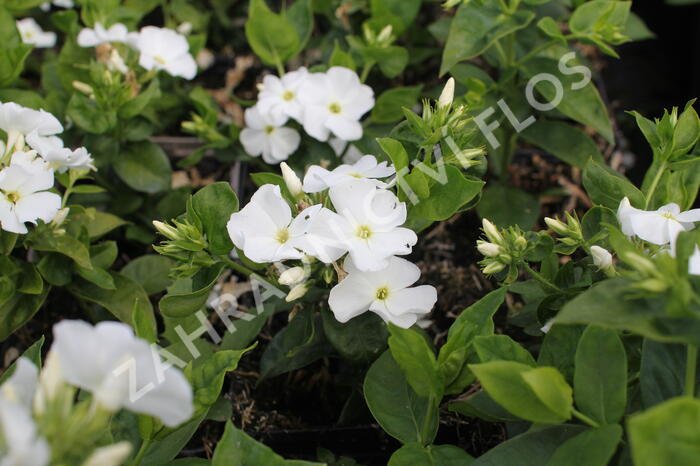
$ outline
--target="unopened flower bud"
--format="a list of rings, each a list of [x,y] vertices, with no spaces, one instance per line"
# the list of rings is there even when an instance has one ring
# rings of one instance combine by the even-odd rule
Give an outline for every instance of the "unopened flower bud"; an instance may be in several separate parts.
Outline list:
[[[377,37],[377,42],[382,42],[386,41],[390,39],[393,31],[393,27],[390,23],[389,25],[385,26],[380,32]]]
[[[495,257],[499,255],[503,250],[499,245],[485,241],[479,240],[477,243],[477,250],[483,255],[487,257]]]
[[[293,170],[283,161],[280,166],[285,183],[291,194],[295,197],[299,196],[303,193],[302,186],[302,182]]]
[[[514,243],[517,249],[520,250],[525,250],[527,246],[528,245],[527,240],[523,235],[519,235],[515,238]]]
[[[594,263],[599,269],[604,271],[609,269],[613,266],[612,257],[611,253],[605,249],[599,246],[595,245],[590,247],[590,252]]]
[[[501,271],[505,268],[505,264],[498,262],[492,262],[485,267],[484,266],[483,273],[484,273],[488,275],[497,273]]]
[[[191,33],[193,28],[192,24],[189,22],[184,22],[178,26],[176,27],[177,32],[183,35],[187,35]]]
[[[298,267],[293,267],[286,270],[280,275],[278,282],[282,285],[288,286],[292,286],[297,284],[304,280],[306,274],[304,268],[297,266]]]
[[[74,80],[72,83],[73,87],[77,90],[87,95],[91,95],[95,92],[94,91],[92,87],[86,83],[80,81]]]
[[[307,293],[308,289],[305,283],[301,283],[293,287],[288,294],[285,299],[286,302],[291,302],[301,298]]]
[[[449,107],[452,103],[454,99],[455,83],[454,78],[450,77],[445,85],[441,94],[438,101],[438,107],[440,108]]]
[[[645,273],[651,275],[655,274],[656,268],[653,262],[649,259],[640,254],[632,252],[626,252],[621,254],[625,261],[633,267],[640,271]]]
[[[157,231],[163,235],[172,240],[176,240],[180,236],[177,229],[163,222],[157,221],[152,222]]]
[[[59,211],[51,222],[51,226],[58,227],[62,225],[70,211],[70,208],[67,208],[67,207],[60,210]]]
[[[568,235],[569,231],[567,225],[557,219],[551,218],[549,217],[545,217],[545,222],[548,227],[560,235]]]
[[[644,290],[655,293],[661,293],[667,290],[668,286],[660,279],[651,278],[642,281],[635,284],[635,287]]]
[[[487,219],[483,218],[482,221],[482,225],[484,232],[490,241],[494,243],[499,244],[503,242],[503,238],[498,230],[494,224]]]
[[[131,452],[133,446],[127,441],[122,441],[114,444],[98,448],[93,452],[83,464],[82,466],[117,466],[122,465]]]

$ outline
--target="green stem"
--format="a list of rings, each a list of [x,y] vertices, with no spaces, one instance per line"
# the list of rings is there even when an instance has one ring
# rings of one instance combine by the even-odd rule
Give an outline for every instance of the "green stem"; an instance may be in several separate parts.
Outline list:
[[[644,210],[648,210],[649,207],[658,186],[665,170],[667,167],[667,162],[662,162],[649,188],[645,201]]]
[[[501,43],[498,40],[494,42],[494,46],[497,52],[499,57],[499,61],[500,61],[503,68],[507,68],[508,66],[508,59]]]
[[[525,262],[523,264],[528,273],[534,278],[541,284],[545,287],[554,292],[562,294],[563,290],[547,279],[538,272],[533,269]]]
[[[588,425],[592,427],[597,428],[601,426],[595,421],[589,417],[580,412],[574,408],[572,408],[572,412],[573,416]]]
[[[366,62],[365,61],[361,74],[360,79],[363,84],[366,80],[369,74],[369,73],[376,63],[375,61],[371,60]]]
[[[219,259],[224,262],[232,269],[246,276],[250,276],[250,275],[255,273],[254,271],[241,264],[237,263],[226,256],[219,256]]]
[[[142,443],[138,452],[133,461],[133,465],[135,466],[139,466],[144,457],[146,452],[150,446],[152,442],[152,439],[148,438],[150,439],[145,439]]]
[[[687,357],[685,375],[685,395],[691,397],[695,397],[695,387],[696,373],[698,353],[698,348],[696,345],[688,344],[687,349]]]

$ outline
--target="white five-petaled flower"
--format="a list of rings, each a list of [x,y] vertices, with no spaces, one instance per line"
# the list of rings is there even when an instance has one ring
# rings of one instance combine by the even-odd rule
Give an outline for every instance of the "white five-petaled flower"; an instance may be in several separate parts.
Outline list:
[[[164,70],[172,76],[178,76],[188,79],[193,79],[197,71],[197,65],[189,50],[189,44],[184,36],[171,29],[146,26],[141,29],[135,42],[135,48],[140,52],[139,63],[142,67],[148,70]]]
[[[277,164],[286,159],[299,148],[301,137],[297,131],[283,126],[287,120],[287,116],[280,113],[264,113],[256,106],[246,109],[245,114],[246,127],[240,132],[240,140],[246,152],[252,156],[261,156],[267,164]]]
[[[56,43],[57,35],[53,32],[45,32],[34,19],[30,17],[15,21],[17,28],[24,43],[33,45],[39,48],[48,48],[53,47]]]
[[[161,362],[157,351],[148,342],[135,336],[130,326],[119,322],[101,322],[94,326],[82,321],[64,320],[54,326],[54,342],[50,351],[57,353],[63,377],[71,384],[91,392],[96,401],[105,409],[113,411],[125,408],[135,412],[151,415],[159,419],[168,427],[174,427],[188,420],[193,414],[193,395],[191,386],[180,370]]]
[[[376,313],[384,320],[404,328],[409,328],[432,309],[437,300],[437,293],[435,287],[424,285],[410,288],[420,277],[420,271],[417,266],[402,258],[391,257],[386,268],[371,273],[359,270],[350,258],[346,259],[343,266],[348,276],[331,290],[329,298],[329,306],[338,321],[344,323],[368,310]]]
[[[294,71],[285,74],[282,78],[272,75],[268,75],[263,78],[262,84],[262,88],[258,96],[258,103],[259,111],[263,114],[272,113],[294,119],[301,122],[302,118],[303,108],[299,100],[299,90],[305,81],[308,75],[308,71],[304,66]]]
[[[55,135],[61,133],[63,130],[61,123],[51,114],[43,110],[36,110],[21,106],[13,102],[0,103],[0,127],[7,135],[6,151],[10,151],[14,145],[20,142],[34,132],[33,139],[27,141],[30,145],[35,144],[44,147],[55,147],[60,144],[61,148],[63,144]],[[41,153],[38,147],[31,147],[33,148]]]
[[[379,188],[370,180],[359,179],[332,187],[328,193],[337,213],[326,222],[314,222],[309,231],[315,240],[323,238],[326,243],[348,251],[356,268],[365,271],[377,271],[386,267],[391,256],[409,254],[417,241],[417,234],[409,229],[400,226],[405,222],[407,214],[406,204],[402,202],[390,191]]]
[[[36,224],[38,220],[49,222],[55,217],[61,206],[61,197],[54,193],[48,192],[54,185],[54,172],[45,167],[46,163],[39,159],[31,161],[31,153],[14,153],[11,166],[0,170],[0,228],[13,233],[26,234],[28,230],[25,223],[29,222]]]
[[[91,156],[85,147],[80,147],[75,150],[66,148],[54,149],[50,151],[43,157],[50,167],[56,170],[60,173],[64,173],[69,170],[96,170]]]
[[[381,178],[385,178],[395,174],[395,170],[393,166],[389,165],[385,162],[378,163],[375,157],[371,155],[365,155],[352,165],[341,165],[331,171],[316,165],[311,166],[307,172],[304,178],[303,190],[308,193],[313,193],[322,191],[326,189],[359,179],[369,179],[376,186],[382,188],[387,187],[387,184],[377,179]]]
[[[331,68],[325,73],[315,73],[309,74],[299,91],[299,100],[303,106],[303,123],[305,131],[313,137],[321,141],[326,141],[331,133],[344,140],[349,141],[361,139],[363,132],[359,119],[374,106],[374,93],[370,87],[361,83],[357,74],[350,69],[336,66]]]
[[[259,263],[275,262],[290,259],[302,259],[303,251],[313,255],[323,255],[325,250],[316,251],[320,246],[309,239],[309,232],[314,223],[327,223],[334,214],[320,205],[310,206],[293,219],[290,207],[282,197],[279,186],[267,184],[260,187],[245,207],[232,215],[227,227],[230,236],[235,246],[242,250],[249,259]],[[338,258],[343,252],[332,249],[333,257],[327,260],[329,262]]]
[[[138,35],[137,33],[130,33],[125,25],[121,23],[116,23],[106,29],[100,22],[95,22],[94,29],[88,28],[82,29],[78,35],[77,40],[78,45],[82,47],[92,47],[106,43],[125,43],[134,44]]]
[[[682,213],[679,206],[674,203],[667,204],[654,211],[646,211],[632,207],[626,196],[620,203],[617,213],[623,233],[628,236],[636,235],[643,240],[659,245],[671,244],[672,251],[679,232],[692,230],[695,222],[700,221],[700,209],[693,209]]]

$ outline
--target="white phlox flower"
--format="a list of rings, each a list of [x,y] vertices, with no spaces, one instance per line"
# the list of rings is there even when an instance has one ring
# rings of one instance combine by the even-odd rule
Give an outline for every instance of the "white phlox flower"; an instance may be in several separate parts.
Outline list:
[[[38,434],[37,428],[31,415],[31,411],[25,406],[20,404],[1,400],[0,405],[0,428],[2,441],[0,445],[0,466],[44,466],[49,464],[51,454],[49,446],[46,440]]]
[[[406,221],[407,211],[405,203],[399,201],[395,194],[390,191],[378,188],[371,180],[359,179],[329,189],[329,196],[337,213],[326,222],[314,222],[310,229],[313,239],[325,238],[325,242],[348,251],[356,268],[365,271],[376,271],[386,267],[391,256],[409,254],[417,241],[417,234],[409,229],[400,226]]]
[[[395,171],[394,167],[386,162],[378,163],[376,158],[371,155],[365,155],[352,165],[341,165],[331,171],[316,165],[310,166],[304,178],[303,190],[308,193],[313,193],[354,181],[358,179],[368,179],[376,186],[382,188],[387,187],[387,184],[379,180],[394,175]]]
[[[54,0],[50,2],[47,1],[39,5],[42,11],[49,11],[52,4],[57,7],[69,9],[73,8],[74,4],[73,0]]]
[[[6,151],[10,151],[14,147],[19,145],[23,146],[25,140],[30,134],[35,133],[31,141],[30,146],[33,144],[38,147],[31,147],[38,151],[40,145],[42,149],[47,149],[58,145],[60,140],[55,135],[63,132],[63,127],[56,117],[49,113],[43,110],[36,110],[21,106],[13,102],[0,103],[0,127],[7,135]],[[59,147],[63,146],[62,141]],[[21,146],[16,149],[21,150]]]
[[[39,159],[30,161],[31,153],[17,153],[13,155],[13,163],[0,171],[0,228],[9,232],[21,234],[29,233],[25,223],[31,223],[36,224],[39,219],[47,223],[55,217],[61,207],[61,197],[57,194],[46,191],[54,187],[54,172],[45,168],[46,163]]]
[[[53,47],[56,43],[57,37],[54,32],[45,32],[33,18],[29,17],[16,21],[17,28],[24,43],[33,45],[38,48],[48,48]]]
[[[54,169],[60,173],[64,173],[69,170],[96,170],[93,159],[85,147],[80,147],[74,150],[66,148],[54,149],[48,152],[44,158],[50,167]]]
[[[296,130],[283,126],[289,117],[283,114],[273,112],[265,113],[261,112],[260,107],[256,106],[246,109],[245,114],[246,127],[240,132],[240,140],[246,152],[252,156],[261,156],[267,164],[277,164],[285,160],[299,148],[301,137]]]
[[[35,364],[25,357],[20,357],[15,364],[15,369],[11,376],[0,386],[0,402],[7,402],[19,404],[27,408],[31,408],[38,381],[38,369]]]
[[[135,48],[140,52],[139,63],[142,67],[148,70],[164,70],[172,76],[178,76],[187,79],[193,79],[197,72],[197,65],[189,50],[189,44],[184,36],[171,29],[146,26],[141,29],[135,42]]]
[[[327,141],[338,157],[342,156],[342,163],[351,165],[357,162],[363,155],[363,154],[355,145],[351,144],[347,141],[334,137],[332,137]]]
[[[127,441],[122,441],[117,443],[95,449],[88,459],[86,459],[82,466],[121,466],[130,454],[132,450],[131,444]]]
[[[301,259],[304,255],[303,251],[309,254],[326,257],[328,261],[336,260],[345,251],[339,250],[327,250],[309,238],[309,232],[315,222],[326,223],[335,214],[320,205],[311,206],[300,213],[293,220],[290,206],[282,197],[279,186],[267,184],[260,187],[253,195],[250,202],[242,209],[232,215],[227,226],[232,242],[253,262],[266,263],[292,259]]]
[[[327,141],[331,133],[344,140],[349,141],[361,139],[363,131],[360,120],[363,115],[374,107],[374,93],[370,87],[361,83],[357,74],[350,69],[336,66],[331,68],[325,73],[312,73],[308,75],[299,91],[299,100],[303,107],[303,125],[306,132],[311,136],[321,141]]]
[[[299,90],[304,83],[309,73],[304,66],[294,71],[288,72],[282,78],[272,75],[268,75],[263,78],[261,90],[258,96],[258,103],[259,111],[263,114],[272,113],[276,115],[281,115],[302,122],[303,107],[299,100]]]
[[[378,271],[368,272],[358,269],[351,258],[346,258],[343,267],[349,275],[331,290],[329,298],[329,306],[338,321],[344,323],[368,310],[375,313],[385,320],[403,328],[409,328],[428,313],[437,301],[437,293],[435,287],[424,285],[410,288],[420,277],[420,271],[417,266],[402,258],[391,257],[386,268]]]
[[[107,43],[127,43],[136,38],[135,33],[130,33],[125,25],[121,23],[116,23],[106,29],[100,22],[96,22],[93,29],[89,28],[83,28],[78,35],[77,40],[78,45],[82,47],[93,47]]]
[[[679,206],[674,203],[667,204],[654,211],[647,211],[633,208],[626,196],[621,202],[618,208],[617,215],[621,225],[623,233],[628,236],[636,235],[643,240],[659,245],[671,244],[672,251],[679,232],[692,230],[695,222],[700,221],[700,209],[693,209],[682,213]]]
[[[193,395],[191,386],[179,369],[162,363],[156,349],[146,341],[135,336],[130,326],[120,322],[101,322],[94,326],[82,321],[64,320],[54,326],[54,342],[50,350],[57,354],[63,376],[67,382],[91,393],[100,406],[110,411],[116,411],[122,408],[156,417],[169,427],[174,427],[190,419],[193,413]]]

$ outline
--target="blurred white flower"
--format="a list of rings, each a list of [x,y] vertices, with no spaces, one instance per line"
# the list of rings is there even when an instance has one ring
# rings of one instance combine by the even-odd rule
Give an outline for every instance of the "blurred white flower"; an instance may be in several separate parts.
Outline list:
[[[633,208],[626,196],[621,202],[618,208],[617,215],[621,225],[623,233],[629,236],[635,235],[648,242],[659,245],[671,244],[672,251],[679,232],[692,230],[695,226],[694,222],[700,221],[700,209],[693,209],[682,213],[679,206],[674,203],[667,204],[654,211],[647,211]]]
[[[348,251],[356,268],[365,271],[377,271],[386,267],[391,256],[409,254],[417,241],[416,233],[407,228],[399,227],[406,221],[407,211],[405,203],[400,202],[392,192],[379,188],[370,180],[359,179],[330,188],[329,195],[337,214],[324,223],[316,222],[310,226],[310,234],[318,242],[319,238],[327,238],[327,242]]]
[[[7,139],[6,150],[9,152],[19,141],[23,147],[24,139],[34,132],[36,133],[32,140],[27,140],[30,145],[35,144],[43,148],[56,147],[60,142],[60,147],[64,146],[58,137],[53,136],[62,132],[63,128],[60,122],[51,114],[43,110],[36,110],[21,106],[13,102],[0,103],[0,129],[4,131],[7,135]],[[36,150],[41,153],[38,147],[31,147]],[[21,150],[22,146],[16,149]]]
[[[54,342],[51,348],[58,356],[63,377],[69,383],[92,393],[95,400],[104,408],[114,412],[122,408],[156,417],[169,427],[174,427],[190,419],[193,413],[193,395],[191,386],[180,370],[162,363],[156,350],[146,341],[135,336],[130,326],[119,322],[105,321],[93,326],[83,321],[64,320],[53,326]]]
[[[262,113],[257,105],[245,110],[246,127],[240,132],[240,140],[246,152],[252,156],[261,156],[267,164],[277,164],[285,160],[296,151],[299,146],[301,139],[299,134],[296,130],[282,126],[288,118],[284,115],[271,113]]]
[[[387,267],[378,271],[368,272],[358,269],[351,258],[346,258],[343,268],[349,275],[331,290],[329,298],[329,306],[338,321],[344,323],[368,310],[376,313],[384,320],[404,328],[408,328],[415,324],[421,317],[429,313],[437,300],[437,293],[435,287],[424,285],[410,288],[420,277],[420,271],[417,266],[402,258],[392,257],[388,261]]]
[[[78,35],[77,40],[78,45],[82,47],[92,47],[106,43],[125,43],[130,42],[130,38],[135,38],[135,33],[130,34],[126,26],[121,23],[115,23],[107,29],[99,22],[95,22],[94,29],[88,28],[82,29]]]
[[[122,441],[117,443],[95,449],[88,459],[83,462],[81,466],[121,466],[130,454],[132,450],[131,444],[127,441]]]
[[[378,163],[375,157],[371,155],[365,155],[352,165],[341,165],[331,171],[316,165],[310,166],[304,178],[303,190],[308,193],[314,193],[360,179],[369,179],[376,187],[385,188],[387,184],[377,179],[381,178],[385,178],[395,174],[395,168],[385,162]]]
[[[38,369],[35,364],[25,357],[20,357],[15,364],[15,369],[11,376],[0,386],[0,402],[9,402],[21,405],[29,409],[31,408],[38,381]]]
[[[28,230],[25,223],[29,222],[36,224],[39,219],[47,223],[55,217],[61,206],[61,198],[58,194],[47,192],[54,186],[54,176],[53,172],[42,167],[43,161],[38,164],[26,164],[14,163],[0,171],[0,226],[3,230],[20,234],[26,234]]]
[[[66,148],[54,149],[48,152],[44,158],[50,167],[54,169],[60,173],[64,173],[69,170],[96,170],[93,159],[85,147],[80,147],[74,150]]]
[[[348,142],[341,139],[335,137],[331,137],[328,142],[334,151],[337,156],[342,156],[342,162],[345,164],[353,164],[357,162],[364,154],[354,145]]]
[[[344,140],[349,141],[360,139],[363,133],[362,126],[359,121],[364,114],[371,110],[374,105],[374,93],[370,87],[361,83],[359,78],[355,72],[347,68],[341,67],[332,67],[325,73],[313,73],[308,75],[298,93],[298,98],[304,109],[303,114],[303,123],[305,131],[313,137],[321,141],[326,141],[331,133]]]
[[[51,454],[49,446],[45,439],[39,435],[30,411],[26,406],[2,400],[0,404],[0,428],[2,440],[2,446],[0,446],[0,466],[43,466],[49,464]]]
[[[291,209],[287,203],[282,197],[279,186],[267,184],[260,187],[252,197],[250,202],[242,209],[232,215],[228,224],[228,231],[234,245],[243,251],[250,260],[260,263],[266,263],[280,261],[288,259],[301,259],[304,255],[300,250],[304,250],[310,254],[317,252],[307,237],[311,226],[316,221],[334,214],[320,205],[311,206],[300,213],[296,218],[292,219]],[[342,254],[341,250],[331,261],[336,259]]]
[[[299,91],[309,74],[305,67],[302,67],[297,70],[285,74],[282,78],[272,75],[268,75],[263,78],[262,85],[262,89],[258,96],[258,106],[262,114],[272,113],[295,119],[301,123],[303,108],[299,100]]]
[[[45,32],[33,18],[30,17],[15,21],[17,28],[24,43],[33,45],[38,48],[48,48],[53,47],[56,43],[57,37],[54,32]]]
[[[58,7],[69,9],[74,7],[74,3],[73,0],[54,0],[51,2],[45,2],[40,4],[40,8],[44,11],[49,11],[51,4]]]
[[[590,247],[590,251],[594,264],[600,270],[604,271],[610,269],[613,265],[613,261],[611,253],[607,250],[599,246],[595,245]]]
[[[146,26],[141,29],[135,42],[135,48],[140,52],[139,63],[142,67],[148,70],[164,70],[171,75],[191,79],[195,78],[197,71],[197,65],[189,50],[189,44],[184,36],[171,29]]]
[[[693,253],[689,258],[689,264],[688,262],[689,270],[689,274],[694,275],[700,275],[700,249],[696,246]]]

